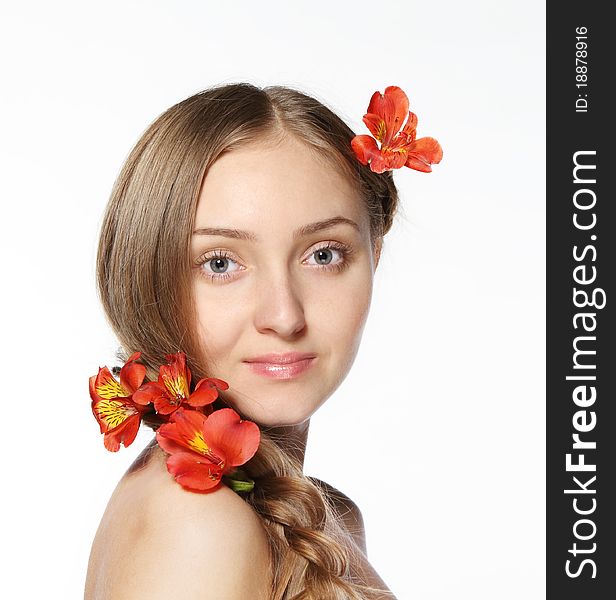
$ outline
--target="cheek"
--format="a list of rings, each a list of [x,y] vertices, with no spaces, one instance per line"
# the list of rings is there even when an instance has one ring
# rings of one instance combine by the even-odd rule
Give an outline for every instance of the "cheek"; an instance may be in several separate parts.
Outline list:
[[[202,349],[209,363],[213,369],[222,364],[236,346],[237,342],[245,328],[246,320],[245,309],[242,302],[228,302],[198,285],[196,285],[196,300],[199,335]]]
[[[328,344],[334,353],[355,355],[369,311],[372,294],[372,276],[369,266],[363,269],[358,269],[343,276],[333,285],[322,287],[317,294],[312,297],[310,304],[311,313],[308,320],[313,329],[319,332],[319,337]]]

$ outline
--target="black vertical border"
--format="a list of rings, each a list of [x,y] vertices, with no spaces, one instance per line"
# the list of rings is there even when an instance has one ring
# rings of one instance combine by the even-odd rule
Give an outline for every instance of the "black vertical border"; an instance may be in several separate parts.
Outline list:
[[[616,275],[616,221],[614,217],[616,165],[614,146],[616,94],[609,89],[616,87],[616,28],[611,26],[607,11],[611,4],[594,1],[578,2],[552,0],[547,5],[547,333],[547,600],[599,600],[616,598],[616,531],[614,515],[616,511],[616,344],[614,279]],[[580,410],[596,413],[596,426],[591,431],[580,434],[582,440],[596,441],[596,449],[583,450],[586,464],[596,464],[595,472],[566,472],[566,453],[577,463],[579,450],[573,450],[574,414]],[[569,375],[592,373],[573,369],[573,339],[579,335],[596,336],[596,341],[584,341],[589,350],[593,345],[597,355],[585,357],[585,363],[596,362],[596,381],[574,382],[565,378]],[[576,30],[580,26],[588,29],[588,86],[584,90],[576,86]],[[596,164],[596,184],[575,184],[573,178],[574,152],[596,150],[596,157],[587,156],[582,160]],[[591,292],[593,288],[603,288],[606,298],[605,308],[575,308],[573,301],[573,287]],[[597,397],[593,405],[582,409],[573,402],[573,388],[582,383],[596,386]],[[576,211],[572,196],[582,187],[592,189],[596,195],[596,204],[592,210]],[[593,284],[579,285],[573,280],[573,269],[583,263],[596,268],[596,280]],[[576,312],[595,312],[598,327],[592,332],[574,328],[573,317]],[[574,528],[578,519],[590,519],[597,528],[594,536],[586,540],[575,539]],[[583,231],[575,228],[573,222],[574,211],[587,220],[594,211],[597,221],[594,229]],[[565,494],[564,490],[578,488],[574,476],[584,483],[594,475],[597,479],[586,487],[597,491],[593,494]],[[579,256],[587,244],[596,247],[596,261],[591,261],[592,251],[588,251],[584,261],[575,260],[572,247],[577,246]],[[596,499],[596,511],[587,515],[578,515],[573,508],[573,498],[578,498],[578,508],[589,510]],[[586,522],[578,525],[578,533],[583,537],[592,535],[593,526]],[[576,112],[576,99],[588,100],[588,112]],[[596,543],[596,551],[573,556],[573,543],[588,551]],[[580,565],[586,557],[596,564],[596,577],[590,564]],[[570,571],[580,575],[571,578],[566,571],[566,560],[571,560]],[[580,198],[592,199],[591,194],[582,194]]]

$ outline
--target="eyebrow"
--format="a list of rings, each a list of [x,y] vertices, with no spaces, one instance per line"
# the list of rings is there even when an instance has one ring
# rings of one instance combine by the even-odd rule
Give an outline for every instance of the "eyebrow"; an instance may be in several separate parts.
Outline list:
[[[340,224],[346,224],[351,226],[358,231],[360,231],[359,225],[354,221],[348,218],[341,216],[338,216],[305,225],[297,229],[293,234],[293,238],[296,239],[320,231],[328,229]],[[193,235],[206,235],[227,237],[256,242],[258,241],[258,237],[252,232],[240,230],[232,228],[220,228],[206,227],[204,228],[199,228],[193,231]]]

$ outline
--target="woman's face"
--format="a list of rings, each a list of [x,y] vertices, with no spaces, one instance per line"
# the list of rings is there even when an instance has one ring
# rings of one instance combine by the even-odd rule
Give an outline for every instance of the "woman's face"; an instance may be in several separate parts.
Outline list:
[[[247,418],[265,426],[295,425],[307,420],[341,383],[355,359],[371,300],[373,273],[379,258],[371,250],[369,220],[366,208],[347,180],[330,165],[324,164],[304,143],[288,136],[279,145],[263,140],[225,154],[209,169],[200,194],[191,246],[193,269],[193,285],[201,344],[211,367],[211,375],[230,383],[225,398]]]

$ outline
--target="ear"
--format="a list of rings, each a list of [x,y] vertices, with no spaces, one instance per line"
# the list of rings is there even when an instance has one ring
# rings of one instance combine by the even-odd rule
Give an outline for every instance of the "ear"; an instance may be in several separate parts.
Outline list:
[[[374,262],[374,267],[375,271],[378,266],[382,248],[383,239],[384,238],[380,237],[376,239],[374,246],[373,254]]]

